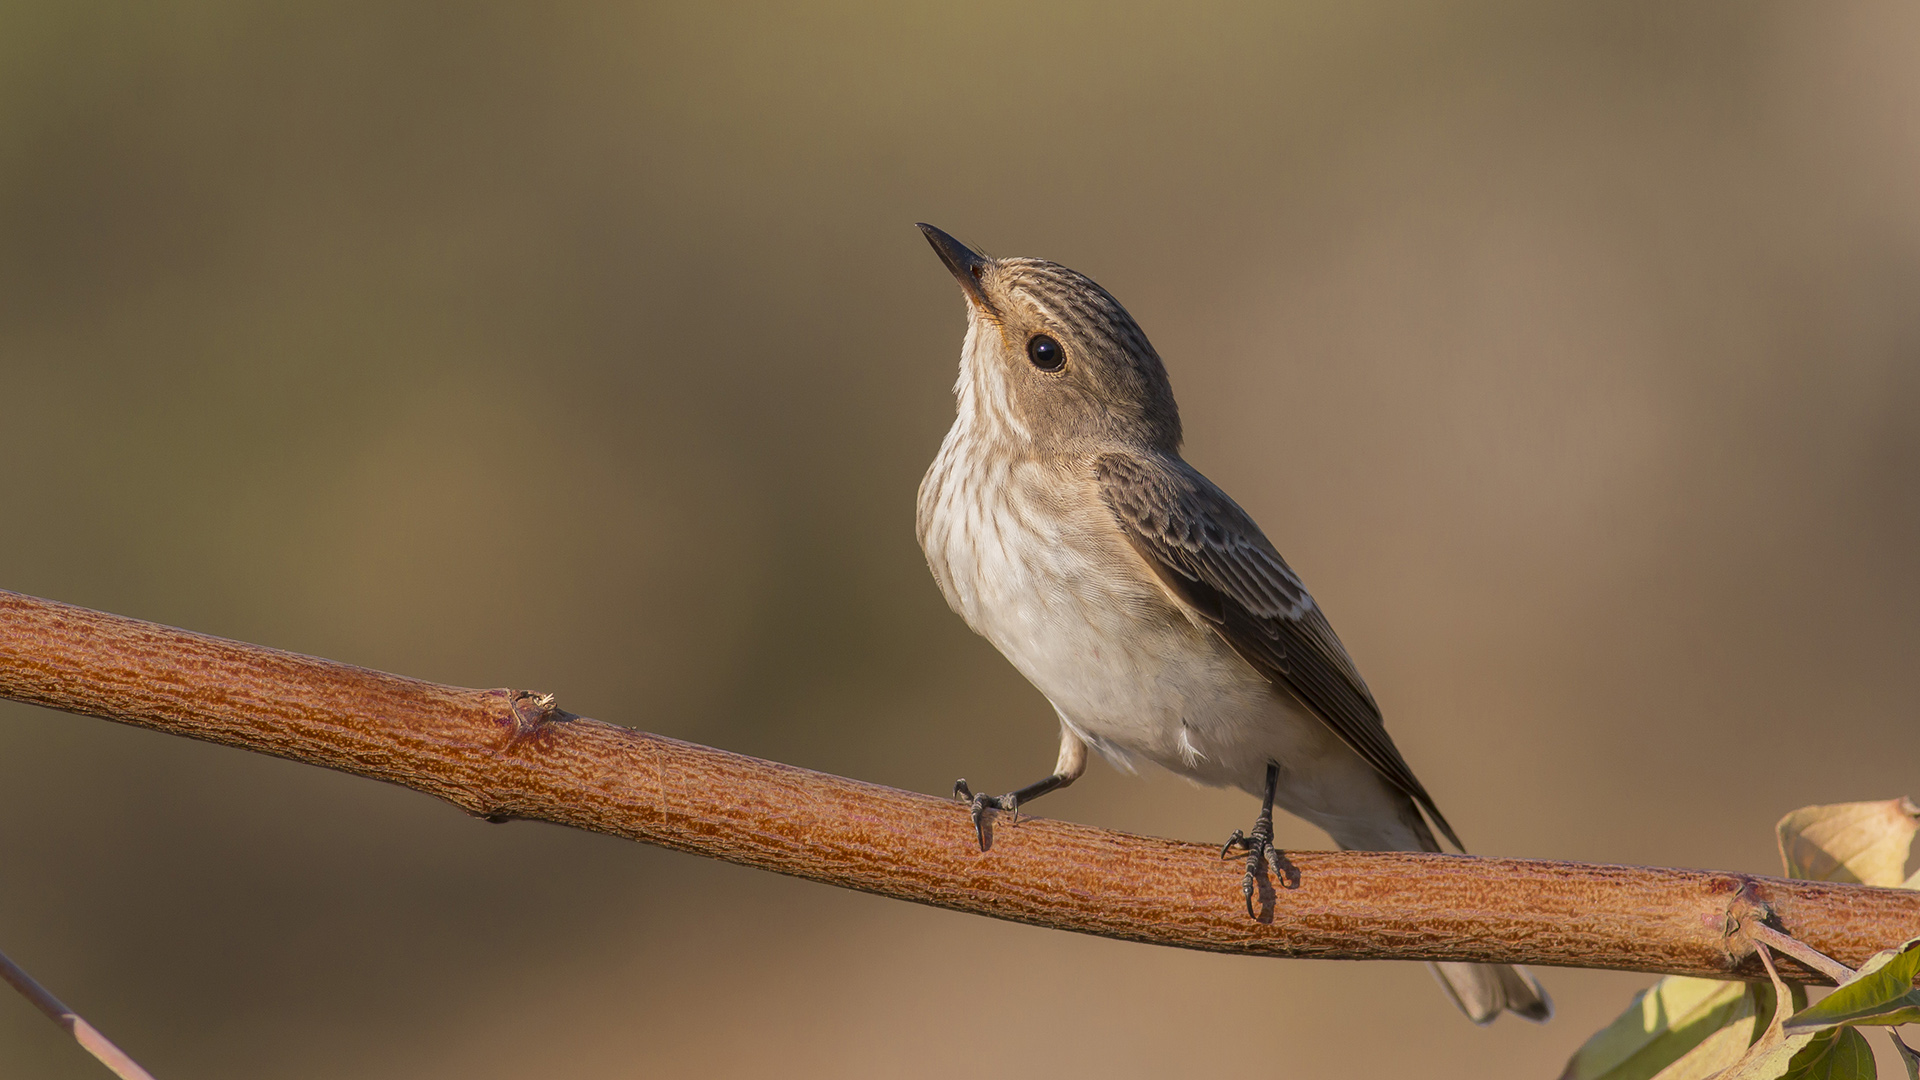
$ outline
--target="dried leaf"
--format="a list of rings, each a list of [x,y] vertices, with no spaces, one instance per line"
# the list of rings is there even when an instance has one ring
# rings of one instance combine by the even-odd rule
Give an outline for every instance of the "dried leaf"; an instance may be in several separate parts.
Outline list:
[[[1656,1074],[1653,1080],[1706,1080],[1717,1075],[1738,1061],[1754,1040],[1761,1027],[1762,1015],[1755,1012],[1753,988],[1748,988],[1742,995],[1742,1009],[1717,1030],[1712,1032],[1689,1051]],[[1771,1002],[1771,993],[1766,993],[1765,998]]]
[[[1693,1049],[1655,1076],[1653,1080],[1710,1080],[1740,1060],[1745,1052],[1761,1035],[1769,1018],[1777,1012],[1774,986],[1766,984],[1745,984],[1746,998],[1737,1014]],[[1789,1013],[1805,1004],[1804,988],[1793,984],[1789,997]]]
[[[1920,937],[1896,949],[1886,950],[1869,959],[1854,976],[1819,1002],[1797,1013],[1784,1023],[1786,1032],[1817,1031],[1845,1025],[1866,1024],[1895,1026],[1920,1020],[1920,992],[1914,989],[1914,978],[1920,971]]]
[[[1761,1036],[1733,1066],[1718,1074],[1715,1080],[1778,1080],[1785,1075],[1799,1052],[1821,1035],[1812,1031],[1789,1035],[1784,1029],[1784,1023],[1789,1014],[1793,997],[1785,983],[1780,979],[1767,950],[1763,945],[1759,951],[1774,989],[1776,1005],[1773,1018]]]
[[[1776,827],[1786,876],[1798,878],[1897,887],[1903,883],[1906,862],[1915,832],[1920,829],[1920,808],[1905,797],[1893,800],[1806,807],[1785,816]]]
[[[1640,994],[1616,1020],[1589,1039],[1569,1061],[1560,1080],[1649,1080],[1657,1075],[1675,1080],[1662,1071],[1682,1060],[1728,1025],[1747,1019],[1737,1047],[1725,1063],[1735,1061],[1751,1039],[1755,1002],[1746,984],[1668,975]]]

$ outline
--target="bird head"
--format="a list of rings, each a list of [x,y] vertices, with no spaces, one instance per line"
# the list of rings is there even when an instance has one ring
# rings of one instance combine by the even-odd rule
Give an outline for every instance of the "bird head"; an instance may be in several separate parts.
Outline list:
[[[1032,258],[987,258],[933,225],[918,225],[961,287],[968,307],[969,326],[962,352],[958,392],[963,417],[971,407],[978,422],[996,425],[1004,435],[1031,441],[1036,452],[1066,452],[1116,444],[1175,453],[1182,439],[1178,412],[1162,360],[1121,303],[1088,277],[1055,263]]]

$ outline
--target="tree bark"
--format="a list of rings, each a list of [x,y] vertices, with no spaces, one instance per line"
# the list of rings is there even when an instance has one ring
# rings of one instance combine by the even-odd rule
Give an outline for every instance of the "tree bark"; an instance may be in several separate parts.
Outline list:
[[[1766,977],[1743,928],[1761,920],[1851,967],[1920,933],[1920,892],[1719,872],[1413,853],[1290,852],[1284,880],[1262,882],[1250,920],[1240,896],[1241,861],[1222,862],[1216,848],[1042,819],[998,820],[998,842],[981,853],[963,806],[951,801],[774,763],[573,716],[547,696],[519,690],[454,688],[0,591],[0,696],[305,762],[420,790],[492,821],[536,818],[875,894],[1045,927],[1161,945],[1268,956],[1517,963],[1755,979]],[[1807,982],[1822,978],[1807,966],[1783,957],[1782,973]]]

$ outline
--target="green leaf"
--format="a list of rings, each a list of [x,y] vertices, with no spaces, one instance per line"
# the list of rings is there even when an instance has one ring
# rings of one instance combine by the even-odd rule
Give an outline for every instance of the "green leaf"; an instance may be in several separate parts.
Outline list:
[[[1909,1080],[1920,1080],[1920,1052],[1910,1047],[1900,1038],[1898,1034],[1890,1031],[1889,1035],[1895,1047],[1908,1074]]]
[[[1897,1025],[1920,1020],[1920,994],[1913,987],[1915,975],[1920,972],[1920,937],[1896,949],[1883,951],[1868,960],[1854,976],[1817,1003],[1799,1012],[1785,1022],[1786,1032],[1815,1031],[1855,1024]]]
[[[1745,1019],[1747,1023],[1738,1034],[1738,1046],[1725,1063],[1735,1061],[1751,1039],[1755,1006],[1752,991],[1742,983],[1673,976],[1667,976],[1639,994],[1617,1019],[1589,1039],[1569,1061],[1560,1080],[1649,1080],[1695,1050],[1720,1031]]]
[[[1875,1080],[1876,1070],[1872,1051],[1864,1036],[1854,1028],[1844,1027],[1822,1032],[1794,1057],[1780,1080]]]
[[[1920,808],[1905,797],[1891,800],[1806,807],[1785,816],[1776,827],[1786,877],[1897,887],[1903,884],[1906,863],[1914,835],[1920,828]]]

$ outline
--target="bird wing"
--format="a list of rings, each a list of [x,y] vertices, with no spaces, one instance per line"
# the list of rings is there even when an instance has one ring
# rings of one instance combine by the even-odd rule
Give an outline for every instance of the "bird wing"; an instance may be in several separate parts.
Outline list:
[[[1400,790],[1418,802],[1455,846],[1465,849],[1386,733],[1378,706],[1326,618],[1298,578],[1246,512],[1216,486],[1181,460],[1111,451],[1095,459],[1093,468],[1102,496],[1124,534],[1168,589],[1192,608],[1248,663],[1326,722],[1344,742]]]

